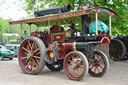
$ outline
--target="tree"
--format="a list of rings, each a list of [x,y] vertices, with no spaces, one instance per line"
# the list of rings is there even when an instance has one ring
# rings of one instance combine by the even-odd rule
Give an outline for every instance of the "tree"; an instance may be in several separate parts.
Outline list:
[[[49,0],[42,0],[44,1],[40,0],[24,0],[26,1],[22,3],[25,4],[23,7],[26,11],[27,13],[31,15],[32,14],[33,14],[36,9],[44,8],[49,7],[58,6],[66,4],[70,4],[72,6],[72,10],[77,9],[79,10],[80,5],[85,4],[89,5],[91,7],[104,4],[107,3],[107,0],[51,0],[53,1]]]
[[[0,19],[0,35],[1,35],[7,31],[8,27],[8,22],[5,20],[1,18]]]
[[[72,10],[77,10],[75,9],[79,10],[80,5],[84,4],[89,5],[89,7],[103,6],[109,8],[113,9],[114,10],[118,13],[119,16],[117,20],[112,19],[112,29],[113,27],[112,32],[115,34],[127,34],[128,30],[128,9],[127,11],[128,7],[128,0],[51,0],[53,1],[49,0],[25,0],[24,5],[25,3],[24,8],[29,15],[33,15],[33,14],[36,9],[47,8],[45,7],[59,6],[65,4],[71,4],[72,8]]]

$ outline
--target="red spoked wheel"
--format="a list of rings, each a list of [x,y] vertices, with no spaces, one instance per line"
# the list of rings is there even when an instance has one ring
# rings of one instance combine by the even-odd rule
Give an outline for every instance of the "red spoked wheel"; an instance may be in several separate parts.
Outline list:
[[[68,53],[64,61],[64,69],[66,74],[70,79],[75,80],[81,80],[84,76],[85,75],[88,73],[88,62],[85,56],[82,52],[77,51],[73,51],[69,53]]]
[[[89,74],[95,77],[100,77],[104,75],[107,71],[109,68],[109,62],[107,56],[101,51],[94,51],[94,53],[93,58],[89,58],[88,56],[89,68]]]
[[[38,38],[34,37],[29,37],[24,40],[23,41],[20,46],[19,51],[18,57],[20,66],[23,72],[29,74],[39,74],[37,73],[41,72],[45,65],[45,61],[44,58],[46,55],[45,45],[44,45],[43,41]]]

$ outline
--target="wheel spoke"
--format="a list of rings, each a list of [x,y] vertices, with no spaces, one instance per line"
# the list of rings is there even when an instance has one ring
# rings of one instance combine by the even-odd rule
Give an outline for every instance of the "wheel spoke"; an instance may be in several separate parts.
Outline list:
[[[32,47],[29,40],[28,42],[29,46],[32,51]]]
[[[24,50],[29,53],[30,51],[27,49],[23,47]]]
[[[33,50],[33,54],[39,50],[41,48],[36,49],[34,52]]]
[[[81,72],[82,74],[83,71],[84,70],[79,68],[79,72]]]
[[[96,72],[97,66],[96,65],[94,72],[95,74]]]
[[[101,62],[103,59],[102,58],[98,61]]]
[[[75,77],[75,69],[73,69],[73,74]]]
[[[90,66],[95,64],[94,63],[91,58],[88,63],[89,63]]]
[[[72,67],[72,65],[68,64],[69,67]]]
[[[77,63],[78,61],[78,57],[80,56],[77,56]]]
[[[77,68],[77,76],[79,76],[79,68]]]
[[[28,51],[30,51],[30,49],[28,45],[27,46]]]
[[[39,65],[39,61],[36,59],[35,59],[38,65]]]
[[[83,65],[78,65],[81,67],[86,67]]]
[[[35,61],[33,58],[32,60],[34,64],[34,66],[35,64],[37,68],[38,65]]]
[[[98,56],[100,55],[97,54],[97,59],[99,62],[102,58]]]
[[[91,58],[88,58],[89,64],[89,65],[93,65],[93,62]]]
[[[37,53],[35,54],[38,55],[41,53],[39,52]]]
[[[92,67],[90,68],[91,70],[94,66],[93,64]]]
[[[32,72],[33,70],[33,63],[31,61],[30,68]]]
[[[30,60],[25,67],[26,68],[29,66],[30,62]]]
[[[69,69],[70,73],[72,73],[73,69],[71,69],[73,68]]]
[[[32,72],[32,62],[30,62],[29,68]]]
[[[33,42],[31,51],[32,49],[33,51],[34,46],[34,42]]]
[[[99,66],[103,71],[103,68],[100,64]]]
[[[73,61],[69,60],[69,62],[73,64]]]
[[[77,62],[77,64],[81,63],[82,59],[80,57],[80,61]]]
[[[25,56],[26,55],[29,54],[24,52]]]
[[[97,64],[104,64],[104,62],[100,62]]]
[[[32,64],[32,72],[34,69],[34,63],[30,63]]]
[[[72,56],[72,61],[74,64],[74,56]]]
[[[98,67],[97,68],[99,74],[100,72],[100,71]]]
[[[21,58],[22,60],[27,59],[27,57],[23,57]]]
[[[39,58],[41,57],[36,56],[32,56],[35,58],[41,59]]]

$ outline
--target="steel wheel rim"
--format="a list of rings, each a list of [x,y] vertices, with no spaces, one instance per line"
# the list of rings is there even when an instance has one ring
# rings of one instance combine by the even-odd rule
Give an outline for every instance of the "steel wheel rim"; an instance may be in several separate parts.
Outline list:
[[[106,66],[106,62],[105,62],[103,57],[101,55],[97,54],[95,54],[94,57],[96,59],[88,58],[89,62],[89,73],[93,75],[98,76],[99,76],[101,73],[102,75],[105,70]]]
[[[40,51],[40,46],[39,48],[38,44],[35,44],[37,43],[33,40],[30,40],[28,39],[24,41],[20,47],[19,52],[19,58],[22,69],[25,69],[23,70],[29,73],[30,73],[36,70],[38,67],[40,63],[40,54],[41,56]]]
[[[66,74],[72,79],[80,79],[81,77],[81,75],[82,77],[85,72],[85,65],[83,60],[79,55],[75,54],[70,54],[70,56],[69,54],[65,60],[65,64],[64,65]],[[82,68],[82,71],[79,69]],[[76,61],[77,61],[77,62],[76,63]],[[70,69],[70,70],[69,71],[69,69]],[[80,71],[81,71],[81,72],[80,73]]]

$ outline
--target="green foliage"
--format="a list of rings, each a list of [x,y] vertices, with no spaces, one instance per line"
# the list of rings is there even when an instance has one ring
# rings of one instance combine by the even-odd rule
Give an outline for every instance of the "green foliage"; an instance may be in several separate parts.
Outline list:
[[[9,40],[13,39],[17,39],[17,36],[3,36],[4,39],[11,39]]]
[[[20,42],[10,42],[10,44],[20,44]]]
[[[8,22],[5,20],[0,18],[0,35],[1,35],[7,31],[8,27]]]
[[[72,8],[72,10],[79,10],[80,8],[79,9],[80,5],[81,5],[85,4],[92,8],[93,7],[97,6],[101,6],[113,9],[116,13],[117,11],[118,17],[118,19],[114,20],[116,19],[112,19],[112,30],[113,34],[126,34],[128,35],[128,10],[127,11],[128,7],[128,0],[25,0],[24,7],[24,8],[27,12],[29,15],[33,15],[34,11],[34,10],[38,9],[51,7],[55,6],[59,6],[65,4],[71,4]]]
[[[2,42],[0,42],[0,45],[4,45],[4,43]]]
[[[20,34],[20,25],[18,24],[14,25],[9,25],[9,31],[7,32],[12,33],[16,33]]]

